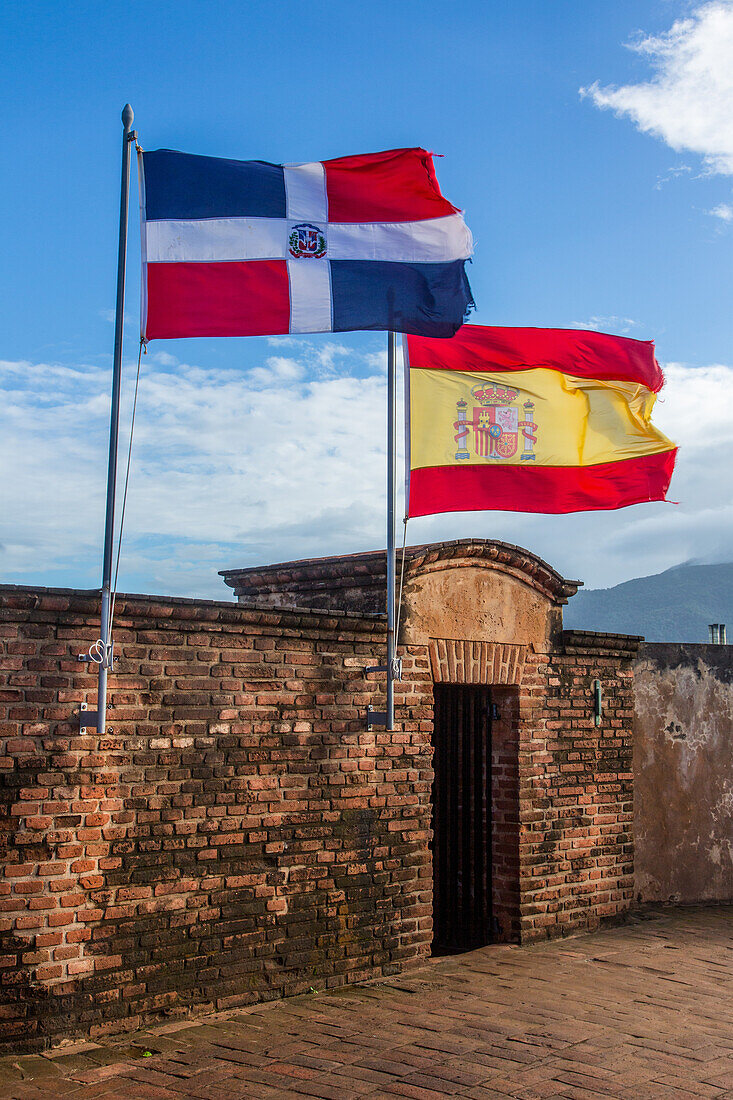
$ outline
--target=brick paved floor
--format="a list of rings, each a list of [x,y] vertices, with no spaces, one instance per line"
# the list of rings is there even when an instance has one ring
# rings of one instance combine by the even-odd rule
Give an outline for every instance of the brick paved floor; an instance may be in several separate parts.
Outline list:
[[[67,1044],[47,1054],[0,1059],[0,1100],[101,1100],[124,1097],[128,1100],[240,1100],[303,1100],[307,1098],[408,1097],[414,1100],[566,1097],[587,1100],[705,1097],[733,1097],[733,906],[660,911],[616,929],[528,948],[493,947],[439,960],[402,977],[327,994],[316,993],[267,1006],[149,1029],[120,1042]]]

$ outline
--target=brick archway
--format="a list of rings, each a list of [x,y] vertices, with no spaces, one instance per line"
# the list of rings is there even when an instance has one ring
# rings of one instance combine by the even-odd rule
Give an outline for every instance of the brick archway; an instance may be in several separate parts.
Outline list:
[[[499,686],[520,685],[522,678],[527,646],[516,644],[433,638],[429,647],[431,667],[434,683],[470,684]]]

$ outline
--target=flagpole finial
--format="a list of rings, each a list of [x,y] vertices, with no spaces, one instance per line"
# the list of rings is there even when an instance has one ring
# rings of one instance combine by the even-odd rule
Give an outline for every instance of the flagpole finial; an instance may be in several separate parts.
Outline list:
[[[123,108],[121,117],[125,129],[130,129],[134,118],[134,113],[131,106],[128,102]]]

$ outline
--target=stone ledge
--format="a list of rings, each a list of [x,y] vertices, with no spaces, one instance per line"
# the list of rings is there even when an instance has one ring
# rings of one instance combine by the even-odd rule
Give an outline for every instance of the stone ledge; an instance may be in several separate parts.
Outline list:
[[[114,621],[119,624],[130,617],[162,620],[161,627],[175,621],[180,629],[182,623],[234,625],[238,623],[277,626],[289,628],[346,629],[353,632],[381,635],[385,615],[294,606],[261,608],[230,602],[135,594],[117,594]],[[2,584],[0,588],[0,610],[25,612],[44,612],[55,615],[67,613],[84,617],[99,616],[100,590],[82,590]]]
[[[574,630],[562,630],[562,641],[564,652],[569,655],[575,655],[590,651],[596,655],[603,654],[621,656],[635,657],[645,639],[641,636],[626,635],[592,631]]]

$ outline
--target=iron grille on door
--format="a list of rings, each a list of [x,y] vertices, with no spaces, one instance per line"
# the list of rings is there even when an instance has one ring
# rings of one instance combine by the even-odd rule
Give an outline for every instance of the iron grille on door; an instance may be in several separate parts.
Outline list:
[[[492,929],[491,884],[491,691],[486,686],[435,684],[434,694],[433,875],[434,950],[453,951],[467,950],[490,942]]]

